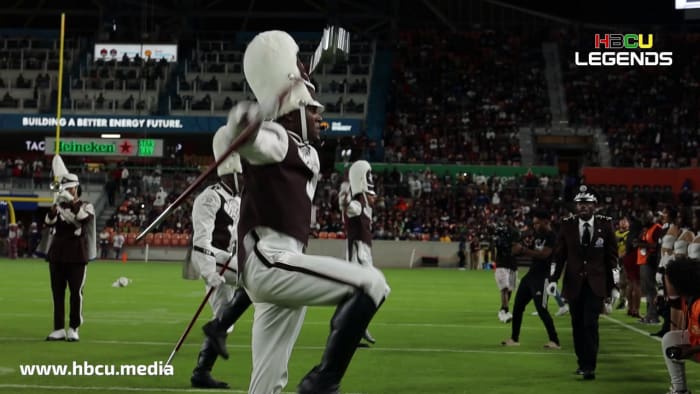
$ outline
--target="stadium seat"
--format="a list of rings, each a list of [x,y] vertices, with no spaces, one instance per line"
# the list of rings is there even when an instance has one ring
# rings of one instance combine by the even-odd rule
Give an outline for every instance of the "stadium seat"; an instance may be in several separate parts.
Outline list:
[[[136,233],[128,233],[126,237],[126,245],[128,246],[132,246],[136,244]]]

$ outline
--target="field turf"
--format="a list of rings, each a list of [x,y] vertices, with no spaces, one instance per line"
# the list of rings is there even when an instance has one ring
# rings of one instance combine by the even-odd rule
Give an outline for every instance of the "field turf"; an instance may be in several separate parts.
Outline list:
[[[659,341],[647,334],[660,326],[643,326],[620,310],[600,319],[601,347],[596,381],[584,381],[573,374],[575,366],[569,315],[554,318],[562,343],[563,350],[545,350],[542,346],[547,340],[544,328],[537,316],[530,316],[535,307],[529,305],[524,318],[520,347],[503,348],[499,343],[510,336],[510,326],[497,321],[499,298],[492,271],[459,271],[452,269],[384,270],[393,291],[369,328],[378,343],[369,349],[359,349],[343,382],[343,393],[507,393],[530,394],[553,393],[618,393],[653,394],[666,392],[669,385]],[[165,361],[204,295],[203,282],[182,280],[180,264],[151,262],[93,262],[88,267],[80,342],[45,342],[44,338],[52,330],[52,306],[47,263],[37,259],[13,260],[2,259],[0,265],[0,392],[25,393],[128,393],[217,392],[190,389],[189,379],[203,337],[200,326],[212,315],[208,307],[173,362],[174,376],[21,376],[20,364],[88,364],[92,365],[157,364]],[[284,392],[293,392],[300,379],[320,358],[328,331],[332,308],[310,308],[290,362],[289,383]],[[247,311],[228,340],[231,360],[218,360],[212,375],[230,383],[233,389],[220,392],[243,393],[247,391],[251,363],[250,342],[252,311]],[[700,392],[700,369],[697,364],[688,363],[690,389]],[[115,288],[110,285],[121,275],[133,280],[129,287]],[[552,299],[548,310],[555,313],[556,305]]]

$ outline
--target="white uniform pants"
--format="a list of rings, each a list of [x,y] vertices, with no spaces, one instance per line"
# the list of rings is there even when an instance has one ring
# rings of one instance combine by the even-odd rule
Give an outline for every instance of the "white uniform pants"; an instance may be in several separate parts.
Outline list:
[[[679,391],[687,390],[686,374],[685,367],[685,360],[674,360],[667,357],[666,352],[666,348],[673,346],[678,346],[682,344],[689,344],[689,338],[687,330],[674,330],[666,333],[662,339],[662,350],[665,362],[669,373],[672,386],[674,390]]]
[[[232,300],[238,285],[237,280],[236,273],[230,270],[226,270],[224,275],[226,282],[215,289],[209,298],[208,302],[213,312],[213,317],[220,318],[225,308]],[[232,332],[234,326],[230,326],[227,330],[228,333]],[[210,289],[209,286],[205,286],[205,290],[207,293]],[[229,264],[233,265],[236,263],[232,262]],[[217,270],[220,269],[217,265]]]
[[[243,284],[255,306],[252,341],[253,368],[249,390],[249,394],[279,394],[288,382],[287,370],[288,362],[295,342],[302,327],[306,306],[321,305],[337,305],[360,289],[373,299],[378,306],[390,292],[383,274],[371,265],[349,264],[345,261],[333,257],[304,255],[299,252],[281,251],[265,247],[265,239],[254,246],[253,238],[248,234],[245,249],[247,255],[246,266],[243,275]]]

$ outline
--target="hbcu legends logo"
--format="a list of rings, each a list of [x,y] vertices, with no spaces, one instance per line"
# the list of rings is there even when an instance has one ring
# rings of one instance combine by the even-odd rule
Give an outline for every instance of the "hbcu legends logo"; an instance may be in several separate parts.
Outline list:
[[[575,51],[575,64],[578,66],[671,66],[673,62],[673,52],[659,52],[651,50],[653,47],[653,34],[595,34],[594,39],[594,47],[597,49],[603,49],[606,51],[596,51],[588,52],[587,57],[579,52]]]

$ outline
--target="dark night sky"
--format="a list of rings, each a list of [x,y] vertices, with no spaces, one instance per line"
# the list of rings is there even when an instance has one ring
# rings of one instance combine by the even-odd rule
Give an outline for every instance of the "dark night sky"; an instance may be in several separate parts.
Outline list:
[[[639,0],[635,1],[625,0],[609,0],[605,1],[593,0],[582,1],[578,0],[543,1],[503,0],[507,3],[542,12],[556,15],[569,19],[583,22],[625,24],[668,24],[681,23],[683,19],[682,11],[674,10],[674,0]]]
[[[429,0],[427,5],[421,0],[304,0],[289,1],[256,0],[121,0],[24,0],[0,5],[0,27],[56,29],[59,12],[66,11],[73,31],[84,34],[93,33],[109,24],[113,15],[132,30],[140,30],[158,25],[163,29],[178,29],[187,24],[192,32],[210,29],[235,31],[268,29],[272,26],[297,31],[316,31],[335,18],[355,31],[377,26],[373,33],[380,35],[388,28],[388,18],[398,14],[398,27],[423,26],[445,29],[445,23],[432,11],[436,10],[461,28],[477,15],[499,15],[503,9],[508,9],[506,13],[516,20],[523,14],[495,4],[501,3],[567,19],[575,23],[648,26],[656,25],[681,26],[685,29],[697,27],[698,22],[685,22],[682,11],[674,11],[674,0],[558,0]],[[251,17],[249,11],[258,14]]]

